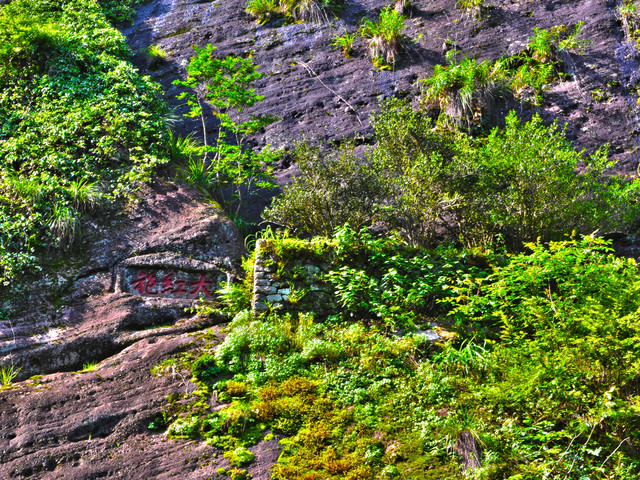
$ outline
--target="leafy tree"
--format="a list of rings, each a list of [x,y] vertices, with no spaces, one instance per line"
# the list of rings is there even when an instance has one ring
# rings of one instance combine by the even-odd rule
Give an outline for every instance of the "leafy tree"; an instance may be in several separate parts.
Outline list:
[[[274,116],[251,116],[247,119],[242,120],[241,113],[263,99],[252,87],[255,81],[263,77],[252,60],[233,56],[218,58],[212,56],[216,46],[209,44],[205,48],[194,47],[195,54],[187,67],[187,79],[177,80],[173,84],[190,89],[178,95],[178,99],[186,99],[190,111],[184,116],[201,119],[203,136],[203,145],[195,150],[201,155],[201,163],[192,162],[191,171],[198,170],[205,186],[215,189],[224,201],[224,187],[231,185],[238,200],[236,214],[241,207],[243,191],[249,191],[255,186],[263,188],[274,188],[270,165],[279,154],[266,147],[261,153],[244,146],[245,138],[277,120]],[[219,122],[217,137],[211,142],[209,141],[203,108],[206,100],[211,107],[213,114]]]
[[[299,145],[295,152],[295,158],[301,173],[292,183],[284,188],[284,195],[275,199],[270,207],[265,210],[264,217],[270,221],[280,224],[300,233],[319,233],[329,237],[336,228],[348,222],[356,228],[370,225],[379,215],[384,197],[384,188],[379,177],[368,163],[356,157],[353,143],[348,142],[342,144],[338,150],[330,153],[306,143]]]
[[[442,128],[404,102],[393,99],[381,105],[381,111],[373,120],[377,144],[358,160],[352,150],[343,149],[334,155],[308,151],[298,157],[302,173],[266,213],[266,218],[300,231],[328,234],[343,221],[358,227],[381,221],[391,230],[398,230],[413,246],[433,246],[438,238],[458,239],[468,246],[486,246],[501,237],[509,249],[520,250],[523,242],[537,239],[554,240],[573,230],[583,234],[594,232],[633,231],[638,219],[638,183],[628,178],[606,173],[613,163],[608,159],[606,146],[589,157],[575,150],[557,125],[545,126],[538,116],[523,124],[513,112],[506,119],[506,129],[495,129],[485,139],[477,139]],[[577,171],[579,164],[584,167],[582,174]]]
[[[461,137],[457,144],[459,151],[449,172],[450,184],[458,199],[453,208],[463,240],[470,245],[488,244],[496,235],[502,235],[508,246],[518,250],[524,241],[532,241],[539,237],[546,240],[556,239],[573,230],[587,234],[599,229],[603,232],[629,229],[637,208],[636,194],[637,186],[622,176],[605,176],[605,170],[613,165],[608,159],[606,147],[587,157],[575,150],[556,125],[544,126],[540,117],[536,116],[529,122],[522,123],[513,112],[507,117],[505,131],[494,129],[486,140],[474,141]],[[587,169],[585,173],[576,173],[579,162],[585,162]]]
[[[368,153],[384,187],[381,191],[385,197],[381,206],[383,213],[381,217],[390,228],[400,230],[405,238],[414,246],[432,246],[435,240],[437,227],[443,224],[445,215],[456,201],[456,194],[447,188],[447,172],[455,151],[455,146],[449,132],[437,129],[429,118],[411,108],[405,101],[390,99],[381,105],[380,113],[372,118],[377,146]]]

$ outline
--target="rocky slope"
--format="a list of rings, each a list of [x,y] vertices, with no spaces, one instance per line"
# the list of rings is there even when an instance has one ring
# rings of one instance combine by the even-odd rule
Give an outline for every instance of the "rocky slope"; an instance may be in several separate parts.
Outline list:
[[[203,289],[236,277],[238,261],[245,249],[236,227],[209,206],[196,192],[160,182],[144,192],[141,202],[120,213],[110,212],[87,226],[81,247],[71,255],[57,259],[41,277],[32,281],[26,301],[11,300],[10,313],[0,317],[0,366],[14,364],[22,368],[14,386],[0,391],[0,478],[215,478],[218,466],[229,466],[217,450],[200,443],[169,440],[146,427],[166,405],[167,394],[191,391],[188,372],[179,366],[156,377],[150,369],[177,354],[210,347],[220,340],[219,319],[195,317],[184,310]],[[368,119],[382,97],[406,96],[418,105],[420,89],[416,81],[429,75],[435,64],[444,62],[442,46],[446,39],[453,40],[465,55],[489,60],[521,51],[535,28],[585,21],[584,36],[592,42],[583,54],[573,54],[566,61],[571,77],[548,86],[541,108],[517,105],[527,116],[537,111],[549,122],[557,118],[577,146],[591,151],[608,142],[622,172],[635,172],[638,162],[638,108],[633,94],[639,71],[635,50],[624,40],[616,11],[619,2],[596,0],[531,2],[491,1],[479,22],[463,16],[453,0],[414,1],[407,22],[407,44],[393,71],[375,70],[361,39],[349,60],[330,46],[334,35],[355,31],[364,16],[373,18],[385,3],[378,0],[348,1],[341,15],[322,24],[301,23],[286,25],[274,22],[260,27],[244,12],[244,1],[154,0],[142,6],[133,25],[122,28],[136,54],[134,61],[164,86],[167,100],[181,113],[186,110],[174,99],[179,90],[170,83],[183,74],[194,45],[217,44],[221,55],[251,53],[265,75],[257,89],[265,98],[250,113],[278,115],[280,119],[252,141],[287,148],[303,137],[334,142],[357,135],[365,144],[371,133]],[[269,478],[268,468],[278,457],[276,440],[255,446],[257,460],[249,470],[255,478]],[[143,49],[156,43],[168,52],[167,60],[151,66]],[[98,362],[95,372],[78,373],[87,362]],[[182,132],[198,131],[198,123],[183,122]],[[209,115],[209,129],[216,128]],[[282,170],[283,182],[290,171]]]
[[[375,18],[386,2],[377,0],[347,1],[342,14],[322,24],[304,23],[281,25],[281,20],[258,26],[244,10],[244,0],[217,1],[157,0],[142,7],[133,26],[122,29],[131,47],[139,52],[135,61],[143,68],[147,68],[146,46],[158,44],[168,53],[167,59],[150,73],[164,86],[168,101],[185,112],[175,99],[178,89],[170,84],[177,77],[183,75],[194,45],[203,46],[209,43],[216,45],[220,54],[253,55],[254,61],[266,75],[258,84],[258,92],[266,97],[250,113],[275,115],[281,118],[257,140],[277,147],[290,146],[302,137],[333,141],[347,137],[371,135],[368,119],[383,97],[406,96],[418,103],[421,87],[415,82],[431,75],[435,64],[444,62],[443,42],[453,40],[464,55],[482,60],[515,54],[524,49],[536,26],[547,29],[560,24],[571,26],[584,21],[583,36],[590,43],[582,54],[572,53],[565,63],[570,75],[567,80],[549,85],[540,108],[517,106],[526,113],[539,112],[548,122],[557,119],[560,125],[566,124],[568,137],[579,147],[591,151],[609,142],[622,170],[633,171],[636,166],[638,108],[632,94],[638,80],[637,54],[624,38],[616,8],[621,3],[601,0],[581,1],[518,2],[498,0],[487,2],[481,20],[473,20],[464,15],[453,0],[413,1],[406,24],[405,50],[392,71],[381,71],[373,67],[363,39],[357,39],[353,58],[346,58],[330,44],[336,35],[356,30],[364,17]],[[198,132],[196,122],[185,125],[185,130]]]

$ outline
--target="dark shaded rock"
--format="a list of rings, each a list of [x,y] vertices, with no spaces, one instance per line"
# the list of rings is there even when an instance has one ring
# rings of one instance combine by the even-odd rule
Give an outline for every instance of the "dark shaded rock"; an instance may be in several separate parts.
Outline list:
[[[482,465],[482,450],[478,441],[474,435],[468,430],[460,433],[456,440],[455,447],[456,451],[461,458],[464,471],[471,469],[480,468]]]

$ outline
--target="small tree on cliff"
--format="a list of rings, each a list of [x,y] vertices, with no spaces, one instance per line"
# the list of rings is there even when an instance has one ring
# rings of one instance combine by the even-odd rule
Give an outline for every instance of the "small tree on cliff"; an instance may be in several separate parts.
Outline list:
[[[173,84],[190,89],[178,95],[178,99],[186,99],[190,111],[184,116],[201,119],[203,134],[203,144],[195,149],[198,158],[191,158],[186,171],[188,180],[217,193],[221,201],[226,202],[225,188],[231,186],[238,201],[235,213],[237,214],[242,204],[243,191],[250,192],[254,187],[273,188],[271,164],[279,154],[267,146],[260,153],[249,148],[244,144],[247,137],[277,120],[277,117],[250,115],[248,119],[240,120],[243,109],[252,107],[265,97],[256,94],[253,85],[255,81],[263,77],[252,60],[233,56],[218,58],[212,56],[216,46],[209,44],[205,48],[194,47],[195,54],[187,67],[187,76],[185,80],[175,80]],[[205,100],[211,106],[213,114],[219,122],[217,137],[210,143],[208,138],[204,113]]]

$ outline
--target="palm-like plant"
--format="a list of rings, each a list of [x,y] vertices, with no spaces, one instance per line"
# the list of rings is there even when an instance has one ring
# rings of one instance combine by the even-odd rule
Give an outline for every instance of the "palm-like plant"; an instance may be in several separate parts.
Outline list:
[[[360,35],[365,38],[370,39],[369,44],[370,53],[376,65],[382,67],[395,64],[395,56],[400,52],[402,33],[405,27],[405,18],[400,14],[391,6],[387,6],[383,8],[377,21],[375,22],[365,17],[359,31]]]
[[[356,35],[356,33],[350,35],[346,32],[341,36],[336,36],[331,44],[336,47],[341,48],[343,53],[346,57],[350,57],[353,47],[354,42]]]
[[[507,88],[506,74],[506,62],[502,60],[494,62],[484,61],[479,63],[473,58],[464,58],[459,62],[455,62],[454,53],[447,56],[450,65],[436,65],[433,76],[422,81],[427,87],[424,96],[424,100],[432,102],[438,102],[441,111],[446,113],[448,117],[464,119],[469,126],[481,117],[483,108],[493,101],[494,97],[505,92]]]

